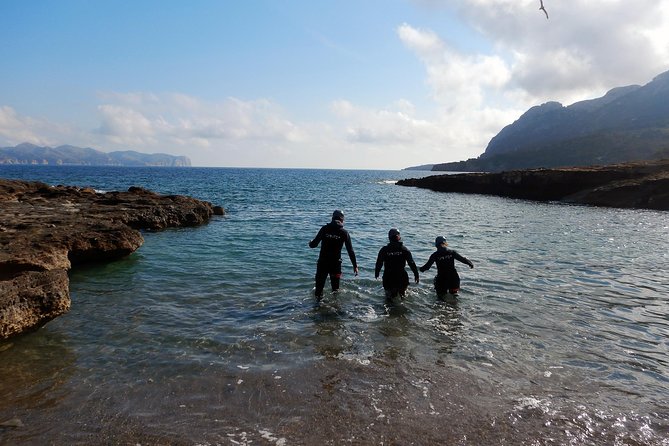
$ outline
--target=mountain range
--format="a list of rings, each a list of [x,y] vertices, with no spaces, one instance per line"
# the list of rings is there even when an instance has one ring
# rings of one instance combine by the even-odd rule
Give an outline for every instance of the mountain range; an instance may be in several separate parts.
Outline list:
[[[118,151],[106,153],[92,148],[82,148],[69,145],[62,145],[54,148],[48,147],[43,147],[28,143],[23,143],[13,147],[0,148],[0,164],[35,164],[58,165],[81,165],[104,166],[152,166],[175,167],[187,167],[192,165],[189,158],[185,156],[176,156],[165,154],[147,154],[134,151]]]
[[[614,88],[601,97],[564,106],[558,102],[549,102],[531,108],[517,120],[504,128],[490,140],[484,153],[479,156],[465,161],[437,164],[432,167],[433,171],[487,171],[492,172],[519,169],[598,165],[603,165],[631,161],[669,158],[669,71],[657,76],[650,82],[643,86],[636,85]]]

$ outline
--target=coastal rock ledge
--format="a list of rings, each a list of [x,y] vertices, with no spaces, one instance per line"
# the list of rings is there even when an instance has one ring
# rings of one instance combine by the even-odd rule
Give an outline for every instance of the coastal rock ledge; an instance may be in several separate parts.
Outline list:
[[[441,192],[451,192],[485,194],[540,201],[555,201],[596,206],[627,208],[640,208],[658,210],[669,210],[669,159],[656,161],[636,162],[602,166],[520,170],[495,173],[469,173],[431,176],[415,179],[398,180],[397,185],[419,187]]]
[[[56,317],[69,311],[70,304],[68,271],[73,265],[117,259],[130,254],[140,247],[144,240],[139,230],[159,230],[171,227],[197,226],[207,222],[214,215],[224,215],[223,208],[189,197],[174,195],[160,195],[138,187],[132,187],[126,192],[99,193],[92,189],[67,186],[50,186],[44,183],[0,179],[0,340],[37,328]]]

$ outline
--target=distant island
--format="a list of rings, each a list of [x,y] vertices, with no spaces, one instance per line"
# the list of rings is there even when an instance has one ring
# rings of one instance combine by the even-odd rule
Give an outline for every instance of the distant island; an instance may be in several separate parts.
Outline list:
[[[69,145],[62,145],[54,148],[50,147],[43,147],[28,143],[23,143],[13,147],[0,148],[0,165],[16,164],[27,165],[78,165],[101,166],[128,166],[191,167],[191,160],[185,156],[175,156],[161,153],[147,154],[129,150],[125,151],[116,151],[107,153],[91,148],[82,148]]]
[[[641,160],[669,159],[669,71],[657,76],[645,86],[634,85],[615,88],[599,98],[578,102],[566,107],[558,102],[548,102],[531,108],[517,120],[505,127],[491,139],[484,152],[478,157],[464,161],[435,164],[432,171],[473,172],[497,172],[521,169],[603,165]]]

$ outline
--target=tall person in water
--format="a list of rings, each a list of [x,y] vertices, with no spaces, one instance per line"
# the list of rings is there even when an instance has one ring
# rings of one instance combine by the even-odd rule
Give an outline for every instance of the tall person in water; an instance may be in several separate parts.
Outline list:
[[[474,267],[473,263],[453,250],[446,248],[448,244],[443,236],[438,236],[435,240],[436,251],[432,253],[428,261],[420,269],[421,273],[429,270],[433,263],[437,263],[437,275],[434,280],[435,289],[439,297],[445,297],[447,293],[456,294],[460,288],[460,278],[455,267],[454,259],[466,264],[471,268]]]
[[[344,214],[340,209],[333,212],[331,222],[321,227],[315,238],[309,242],[309,248],[315,248],[321,244],[315,279],[315,295],[318,299],[322,298],[324,285],[329,274],[332,291],[335,292],[339,289],[342,272],[341,266],[342,262],[341,255],[341,248],[345,246],[356,276],[358,275],[358,270],[355,253],[353,249],[350,236],[348,232],[344,227]]]
[[[414,279],[415,283],[419,283],[419,273],[411,253],[401,240],[400,232],[395,228],[391,228],[388,234],[389,243],[381,248],[378,254],[375,269],[375,278],[378,278],[383,267],[383,274],[382,279],[386,297],[390,299],[397,297],[404,297],[409,284],[409,278],[404,266],[408,264],[414,275]]]

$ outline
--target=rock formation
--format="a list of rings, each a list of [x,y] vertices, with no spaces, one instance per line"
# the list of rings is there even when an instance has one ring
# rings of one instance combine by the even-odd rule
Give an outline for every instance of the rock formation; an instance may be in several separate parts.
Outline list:
[[[129,255],[143,244],[143,238],[139,230],[159,230],[169,227],[194,226],[206,223],[214,214],[223,215],[223,208],[193,198],[175,195],[162,196],[138,187],[132,187],[126,192],[97,193],[94,189],[60,186],[52,187],[43,183],[0,179],[0,340],[40,326],[52,319],[67,312],[70,306],[68,271],[73,265],[89,262],[108,261]]]
[[[642,208],[660,210],[669,210],[669,159],[664,160],[621,164],[604,166],[519,170],[496,173],[473,173],[430,176],[422,178],[401,180],[397,185],[420,187],[442,192],[476,193],[542,201],[558,201],[590,205],[626,208]]]

